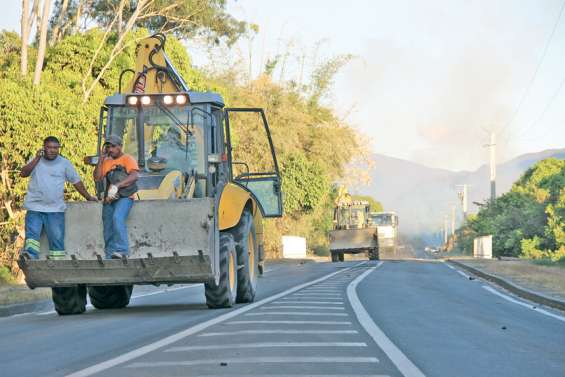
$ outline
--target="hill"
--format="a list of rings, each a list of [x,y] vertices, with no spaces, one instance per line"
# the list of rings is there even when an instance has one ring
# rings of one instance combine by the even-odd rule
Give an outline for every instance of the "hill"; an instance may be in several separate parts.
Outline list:
[[[371,195],[381,201],[386,210],[393,210],[398,212],[401,232],[410,235],[435,233],[439,231],[443,223],[444,214],[451,214],[451,205],[456,204],[457,224],[461,221],[462,216],[460,203],[457,196],[458,185],[465,183],[469,185],[469,213],[475,213],[478,209],[477,203],[482,203],[490,197],[489,172],[488,166],[484,165],[474,171],[465,171],[455,172],[443,169],[432,168],[413,162],[374,153],[373,158],[375,162],[371,175],[372,180],[369,186],[361,187],[352,193],[367,195]],[[506,162],[497,165],[497,195],[507,192],[522,173],[539,161],[551,157],[565,160],[565,148],[541,151],[537,153],[524,154]]]

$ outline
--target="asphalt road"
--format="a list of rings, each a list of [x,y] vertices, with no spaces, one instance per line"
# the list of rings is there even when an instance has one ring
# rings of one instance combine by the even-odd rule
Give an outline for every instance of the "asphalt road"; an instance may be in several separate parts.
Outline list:
[[[60,317],[49,309],[0,319],[0,376],[7,376],[232,376],[478,376],[565,376],[565,317],[558,313],[533,307],[491,288],[478,279],[473,280],[442,262],[416,260],[380,262],[306,263],[280,263],[268,265],[266,276],[261,277],[257,302],[227,310],[209,310],[205,307],[202,286],[175,286],[170,288],[136,287],[131,304],[127,309],[103,311],[89,308],[84,315]]]

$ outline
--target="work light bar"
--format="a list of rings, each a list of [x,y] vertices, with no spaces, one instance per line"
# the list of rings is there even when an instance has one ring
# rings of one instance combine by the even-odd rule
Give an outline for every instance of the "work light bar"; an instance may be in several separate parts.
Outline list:
[[[147,106],[158,102],[163,104],[167,106],[180,105],[185,105],[189,103],[189,98],[187,93],[171,93],[169,94],[134,94],[126,96],[126,101],[127,105],[132,106]]]

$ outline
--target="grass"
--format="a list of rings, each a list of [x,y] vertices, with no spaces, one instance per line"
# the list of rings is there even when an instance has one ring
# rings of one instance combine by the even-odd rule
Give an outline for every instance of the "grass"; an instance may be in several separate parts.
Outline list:
[[[560,260],[556,261],[554,261],[550,259],[535,259],[531,260],[534,264],[539,265],[553,267],[564,268],[565,270],[565,258],[561,258]]]
[[[51,290],[47,288],[40,288],[32,290],[25,285],[17,283],[9,270],[6,266],[0,266],[0,305],[9,305],[30,302],[50,298],[51,296]]]

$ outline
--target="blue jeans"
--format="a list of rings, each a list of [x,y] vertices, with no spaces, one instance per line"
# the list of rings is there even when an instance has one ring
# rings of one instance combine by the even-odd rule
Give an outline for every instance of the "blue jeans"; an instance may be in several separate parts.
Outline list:
[[[24,250],[33,258],[39,258],[40,248],[40,238],[43,228],[47,235],[49,246],[49,256],[60,257],[65,255],[64,239],[65,233],[65,219],[64,212],[41,212],[28,210],[25,217],[25,233],[26,237],[24,246]]]
[[[133,204],[133,200],[129,198],[121,198],[109,203],[103,205],[102,220],[103,218],[103,232],[105,244],[105,250],[106,258],[110,258],[113,252],[117,252],[127,255],[129,251],[129,243],[126,222],[131,208]]]

